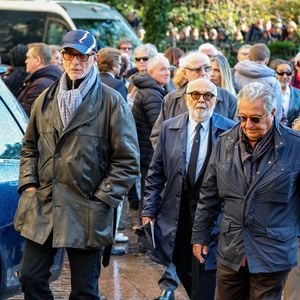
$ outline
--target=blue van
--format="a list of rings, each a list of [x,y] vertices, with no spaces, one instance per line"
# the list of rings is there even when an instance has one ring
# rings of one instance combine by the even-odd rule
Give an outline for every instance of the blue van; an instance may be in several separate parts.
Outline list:
[[[24,248],[24,239],[13,229],[13,219],[18,204],[19,196],[17,192],[19,168],[20,151],[22,146],[22,140],[28,119],[22,107],[8,89],[0,77],[0,299],[4,299],[17,293],[20,289],[19,279],[21,260]],[[59,275],[63,264],[63,253],[61,249],[57,256],[51,270],[52,275],[52,279],[56,279]]]

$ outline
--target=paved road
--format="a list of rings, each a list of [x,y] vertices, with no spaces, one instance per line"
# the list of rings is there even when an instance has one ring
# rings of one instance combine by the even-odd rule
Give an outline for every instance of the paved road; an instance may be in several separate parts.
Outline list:
[[[112,256],[110,264],[107,268],[103,268],[101,272],[100,287],[102,293],[106,296],[107,300],[141,300],[152,299],[157,296],[160,292],[157,282],[163,269],[163,267],[151,261],[147,255],[138,254],[137,239],[131,227],[137,222],[137,212],[128,209],[126,204],[123,210],[124,210],[123,222],[125,226],[124,234],[129,235],[129,242],[123,245],[127,248],[127,254],[123,256]],[[66,260],[60,278],[51,285],[55,300],[67,299],[70,291],[70,280],[69,265],[67,259]],[[175,292],[176,300],[187,300],[188,298],[182,286]],[[19,295],[9,298],[9,300],[22,300],[24,299],[22,295]]]

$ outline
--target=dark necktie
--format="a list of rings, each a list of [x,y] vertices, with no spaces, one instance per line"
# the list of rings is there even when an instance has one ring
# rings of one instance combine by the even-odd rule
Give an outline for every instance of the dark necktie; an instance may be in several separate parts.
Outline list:
[[[193,141],[193,143],[191,151],[187,173],[187,178],[189,183],[191,187],[193,187],[195,183],[197,166],[198,157],[200,145],[200,130],[202,127],[201,123],[198,123],[195,129],[196,132]]]

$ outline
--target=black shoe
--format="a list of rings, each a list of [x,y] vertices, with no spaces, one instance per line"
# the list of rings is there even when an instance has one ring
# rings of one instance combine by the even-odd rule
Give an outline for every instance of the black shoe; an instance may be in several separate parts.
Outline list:
[[[175,300],[174,293],[174,291],[172,290],[162,290],[161,294],[157,297],[153,299],[155,300]]]
[[[126,253],[124,248],[118,248],[113,246],[111,251],[111,255],[120,256],[125,254]]]

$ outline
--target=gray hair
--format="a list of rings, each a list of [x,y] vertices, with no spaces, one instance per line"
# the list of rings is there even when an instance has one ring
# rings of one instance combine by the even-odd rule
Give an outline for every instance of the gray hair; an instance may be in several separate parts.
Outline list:
[[[198,51],[201,53],[205,53],[206,51],[210,51],[213,57],[214,56],[220,54],[220,52],[213,44],[209,43],[205,43],[201,44],[198,48]]]
[[[245,100],[250,102],[254,102],[260,99],[264,100],[263,101],[263,106],[266,113],[271,113],[275,108],[276,110],[276,97],[274,92],[272,88],[259,82],[253,82],[244,86],[238,94],[237,111],[238,113],[240,102],[241,100]]]
[[[157,55],[149,59],[148,63],[147,64],[147,71],[154,69],[156,68],[154,67],[156,67],[158,63],[168,64],[169,66],[169,60],[162,54],[157,54]]]
[[[192,63],[196,60],[206,60],[208,65],[210,65],[210,60],[208,56],[206,54],[198,52],[199,51],[193,51],[191,52],[190,52],[186,55],[180,58],[179,67],[184,68],[191,66]]]
[[[146,43],[148,44],[144,44],[139,46],[135,48],[133,55],[136,56],[136,53],[139,51],[146,51],[148,53],[148,57],[151,58],[157,55],[158,53],[156,46],[150,43]]]

